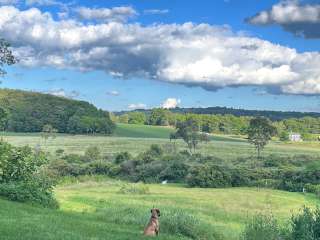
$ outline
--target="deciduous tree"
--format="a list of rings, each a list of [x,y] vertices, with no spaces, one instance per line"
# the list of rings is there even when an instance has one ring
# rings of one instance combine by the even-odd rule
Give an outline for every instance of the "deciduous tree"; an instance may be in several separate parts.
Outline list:
[[[248,139],[250,143],[254,145],[257,151],[258,158],[260,158],[261,154],[261,152],[271,139],[277,132],[276,128],[272,125],[268,119],[260,117],[251,120],[249,125],[248,132]]]

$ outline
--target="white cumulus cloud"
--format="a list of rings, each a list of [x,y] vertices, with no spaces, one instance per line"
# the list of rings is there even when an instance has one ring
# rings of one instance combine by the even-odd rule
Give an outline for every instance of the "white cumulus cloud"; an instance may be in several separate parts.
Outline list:
[[[167,98],[161,105],[162,108],[169,109],[178,107],[178,106],[181,102],[181,100],[180,99],[172,98]]]
[[[255,25],[264,25],[277,24],[283,27],[287,31],[294,33],[296,35],[302,36],[306,38],[320,38],[320,4],[306,4],[302,5],[296,0],[288,0],[286,1],[282,1],[274,5],[273,5],[271,9],[262,11],[258,13],[254,16],[247,19],[247,23],[248,22]]]
[[[298,53],[295,49],[269,42],[258,38],[235,33],[228,27],[205,24],[186,23],[182,24],[162,24],[142,25],[114,20],[103,21],[84,22],[67,17],[59,20],[54,19],[50,13],[34,8],[23,10],[10,6],[0,7],[0,35],[12,43],[14,52],[20,60],[19,64],[30,67],[43,66],[72,69],[83,71],[103,71],[117,78],[123,78],[127,79],[135,77],[201,87],[210,90],[226,87],[249,86],[262,86],[279,93],[292,94],[320,94],[320,52],[308,52]]]
[[[76,10],[77,13],[82,19],[89,20],[112,21],[125,21],[129,18],[133,17],[137,15],[137,12],[131,7],[124,7],[104,8],[91,8],[81,7],[77,9]]]

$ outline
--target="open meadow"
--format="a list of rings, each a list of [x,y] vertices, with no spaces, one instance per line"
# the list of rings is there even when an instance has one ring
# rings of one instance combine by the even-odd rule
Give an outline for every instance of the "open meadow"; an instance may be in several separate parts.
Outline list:
[[[58,149],[63,149],[67,153],[75,153],[82,154],[89,146],[97,146],[103,154],[107,155],[127,151],[133,154],[138,154],[147,149],[153,144],[158,144],[164,146],[170,144],[169,135],[174,129],[163,127],[140,125],[138,128],[137,125],[119,124],[114,135],[110,136],[93,135],[70,135],[58,134],[55,138],[51,138],[46,141],[41,137],[41,134],[32,134],[6,133],[3,137],[4,140],[17,146],[21,146],[28,145],[35,148],[38,144],[44,150],[53,153]],[[211,137],[211,142],[199,144],[197,151],[203,154],[207,154],[224,159],[235,159],[239,157],[249,157],[255,155],[255,149],[245,139],[235,136],[230,136],[218,135]],[[320,156],[320,142],[285,143],[278,141],[272,141],[263,152],[266,155],[274,154],[279,155],[305,155]],[[181,150],[186,150],[186,144],[181,140],[177,140],[176,145]]]
[[[96,179],[81,179],[84,181],[63,184],[56,188],[55,192],[60,204],[60,210],[50,210],[23,204],[0,200],[1,206],[0,211],[1,215],[0,228],[1,239],[15,240],[20,239],[62,239],[66,240],[91,239],[131,239],[142,239],[142,231],[149,218],[149,209],[155,206],[161,208],[161,234],[159,239],[216,239],[221,235],[230,240],[236,240],[249,217],[257,213],[266,213],[271,212],[281,220],[281,224],[286,224],[293,212],[297,212],[303,205],[313,207],[320,203],[315,196],[301,193],[291,193],[282,191],[250,188],[210,189],[187,188],[177,185],[162,185],[152,184],[147,186],[149,193],[141,194],[131,194],[120,192],[124,182],[98,178]]]
[[[183,184],[147,184],[143,186],[147,191],[140,193],[121,191],[125,187],[136,186],[134,184],[99,176],[88,177],[84,176],[79,178],[68,178],[55,188],[54,193],[60,205],[60,210],[51,210],[26,204],[11,202],[0,198],[0,231],[1,239],[15,240],[22,239],[60,239],[69,240],[100,239],[127,240],[142,239],[142,231],[150,216],[150,208],[157,207],[161,209],[161,234],[159,239],[220,239],[237,240],[242,232],[247,221],[253,216],[260,213],[272,213],[283,226],[288,225],[291,215],[297,212],[304,206],[314,208],[320,204],[319,198],[314,194],[295,193],[277,190],[252,187],[218,188],[190,188]],[[4,140],[16,146],[28,145],[32,147],[40,146],[44,150],[54,154],[57,149],[64,149],[66,153],[72,153],[83,154],[88,147],[97,146],[104,155],[113,155],[120,152],[127,151],[136,155],[148,149],[153,144],[157,144],[165,148],[171,144],[168,137],[172,129],[168,128],[144,126],[137,127],[121,124],[117,130],[114,136],[58,135],[45,141],[40,134],[25,134],[7,133],[3,136]],[[254,149],[244,138],[232,136],[214,136],[209,143],[202,143],[197,150],[203,154],[208,154],[224,159],[235,161],[240,157],[251,157],[255,155]],[[299,155],[320,156],[319,142],[287,143],[272,141],[263,152],[267,156],[271,154],[290,156]],[[185,144],[181,139],[175,143],[180,150],[186,150]]]

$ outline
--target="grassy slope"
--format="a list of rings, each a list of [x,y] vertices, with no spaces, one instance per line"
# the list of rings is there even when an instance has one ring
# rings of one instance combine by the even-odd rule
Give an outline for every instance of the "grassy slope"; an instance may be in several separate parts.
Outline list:
[[[61,210],[56,211],[43,209],[27,205],[0,200],[0,233],[1,239],[31,239],[62,239],[67,240],[72,239],[98,239],[129,240],[142,239],[141,234],[143,227],[149,216],[149,208],[156,206],[162,210],[162,224],[172,218],[171,213],[180,210],[186,213],[191,214],[214,230],[224,234],[230,240],[236,239],[248,215],[271,210],[284,223],[288,220],[292,210],[296,211],[304,205],[314,206],[320,202],[314,196],[271,190],[263,190],[244,188],[222,189],[192,189],[171,185],[162,186],[156,185],[150,185],[151,195],[128,195],[118,193],[121,183],[108,181],[109,182],[88,182],[69,185],[59,187],[56,191],[57,196],[61,204]],[[163,233],[159,239],[187,239],[176,235]],[[166,233],[166,228],[161,230]]]
[[[114,135],[119,137],[123,137],[144,138],[163,138],[168,139],[170,135],[174,130],[173,129],[168,127],[150,126],[145,125],[127,124],[122,124],[118,123]]]

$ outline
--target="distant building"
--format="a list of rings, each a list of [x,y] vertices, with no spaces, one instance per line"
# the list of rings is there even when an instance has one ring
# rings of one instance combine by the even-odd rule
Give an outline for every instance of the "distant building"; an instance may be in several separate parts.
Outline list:
[[[290,133],[289,136],[289,140],[293,142],[298,142],[302,141],[301,134],[297,133]]]

